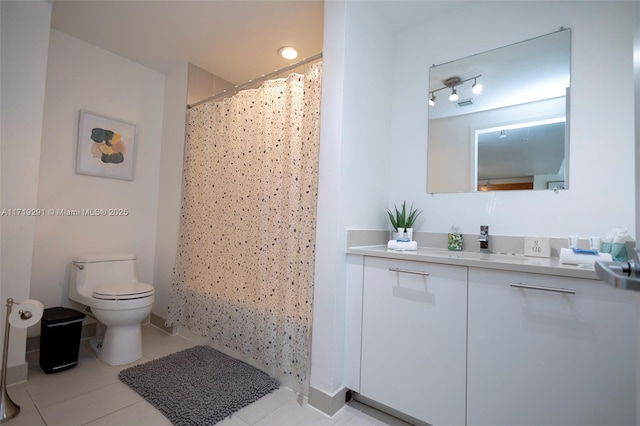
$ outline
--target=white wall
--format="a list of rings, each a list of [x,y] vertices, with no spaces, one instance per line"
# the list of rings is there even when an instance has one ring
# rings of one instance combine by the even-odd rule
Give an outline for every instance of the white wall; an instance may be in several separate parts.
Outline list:
[[[454,221],[467,233],[479,231],[479,225],[489,225],[491,233],[499,235],[535,235],[563,237],[570,234],[583,236],[602,235],[615,225],[623,226],[635,233],[634,161],[633,120],[633,75],[632,56],[633,30],[633,2],[599,1],[551,2],[471,2],[451,15],[438,18],[397,35],[395,41],[392,140],[399,147],[391,152],[392,164],[403,162],[405,166],[394,168],[390,176],[389,204],[406,199],[424,211],[419,231],[446,232]],[[555,31],[562,26],[572,29],[570,154],[569,159],[570,189],[557,195],[550,191],[426,195],[426,155],[428,75],[430,66]],[[378,228],[387,228],[387,224],[381,219]]]
[[[635,185],[636,203],[635,207],[636,219],[636,229],[640,231],[640,149],[637,148],[640,147],[640,3],[636,1],[635,8],[634,56],[635,92],[635,144],[636,148],[635,155]],[[637,388],[640,389],[640,357],[638,357],[638,364],[636,368]],[[636,394],[638,415],[637,413],[637,418],[640,419],[640,392]],[[638,315],[638,333],[640,333],[640,315]],[[640,292],[636,296],[636,301],[640,303]],[[638,339],[638,353],[640,353],[640,338]]]
[[[154,262],[156,242],[164,95],[164,76],[140,65],[57,31],[51,32],[46,85],[46,93],[37,206],[44,209],[65,209],[126,208],[129,212],[127,216],[75,217],[48,215],[36,219],[31,286],[31,297],[42,301],[46,307],[59,306],[72,306],[67,297],[71,258],[76,254],[103,252],[132,252],[137,254],[139,278],[144,282],[154,283]],[[79,112],[82,109],[136,124],[135,180],[130,181],[75,174],[75,158]]]
[[[640,231],[640,143],[640,3],[636,1],[634,14],[635,18],[634,43],[634,64],[635,86],[635,163],[636,207],[636,229]]]
[[[36,207],[43,111],[51,13],[51,4],[41,1],[22,2],[0,1],[1,31],[0,59],[1,65],[1,136],[2,144],[1,183],[1,209],[27,209]],[[34,216],[1,216],[1,266],[0,289],[2,293],[0,339],[4,339],[5,300],[10,296],[18,302],[29,298],[29,284],[31,279],[32,253],[34,245]],[[24,350],[27,330],[12,328],[7,363],[9,367],[25,364]]]
[[[193,64],[189,63],[188,66],[188,81],[187,104],[190,105],[201,101],[211,96],[216,95],[224,91],[233,89],[235,85]],[[219,101],[223,98],[215,100]]]
[[[338,165],[341,154],[343,126],[342,122],[344,85],[342,80],[345,60],[345,4],[341,2],[325,2],[324,12],[325,26],[323,45],[323,71],[320,134],[318,195],[316,234],[316,249],[310,379],[310,386],[332,394],[342,380],[342,365],[337,358],[345,330],[334,320],[335,304],[339,299],[336,294],[344,266],[342,259],[337,253],[341,238],[337,211],[340,207],[340,193],[332,189],[339,188],[341,169]]]
[[[385,210],[388,190],[388,157],[389,147],[390,81],[389,64],[391,57],[391,40],[390,33],[368,2],[332,2],[325,2],[324,54],[321,123],[319,186],[316,243],[316,256],[311,377],[311,386],[330,395],[340,389],[343,384],[344,321],[345,309],[346,227],[371,227],[377,224],[380,212]]]

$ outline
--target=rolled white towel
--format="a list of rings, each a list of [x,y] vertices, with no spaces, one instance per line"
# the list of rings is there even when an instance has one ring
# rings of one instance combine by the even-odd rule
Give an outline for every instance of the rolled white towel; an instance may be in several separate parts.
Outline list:
[[[582,254],[574,253],[572,249],[566,248],[561,248],[560,257],[560,262],[563,264],[584,265],[589,266],[594,266],[595,262],[600,260],[612,262],[612,256],[608,253],[598,253],[597,255],[587,254]]]
[[[406,250],[410,251],[414,251],[417,250],[417,242],[415,241],[406,241],[408,242],[393,240],[389,240],[387,246],[388,249],[404,251]]]
[[[607,243],[618,244],[623,244],[628,241],[634,241],[629,232],[626,228],[619,226],[615,226],[617,227],[612,228],[609,232],[601,237],[601,242]]]

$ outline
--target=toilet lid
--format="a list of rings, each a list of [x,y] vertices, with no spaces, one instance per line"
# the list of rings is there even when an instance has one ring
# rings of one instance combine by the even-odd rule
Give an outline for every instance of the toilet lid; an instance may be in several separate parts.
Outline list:
[[[98,285],[94,291],[93,296],[98,299],[115,300],[119,300],[136,299],[151,296],[154,291],[153,286],[145,283],[135,282],[127,282],[123,283],[113,283]]]

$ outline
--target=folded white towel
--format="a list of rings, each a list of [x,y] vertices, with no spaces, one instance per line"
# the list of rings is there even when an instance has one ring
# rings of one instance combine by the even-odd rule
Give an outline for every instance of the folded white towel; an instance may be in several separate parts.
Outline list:
[[[612,256],[608,253],[598,253],[598,255],[584,254],[580,254],[574,253],[572,249],[566,248],[561,248],[560,257],[560,262],[564,264],[583,265],[590,266],[594,266],[595,262],[600,260],[612,262]]]
[[[406,250],[413,251],[417,250],[417,242],[415,241],[400,242],[395,240],[389,240],[387,246],[388,249],[397,250],[402,250],[400,251]]]

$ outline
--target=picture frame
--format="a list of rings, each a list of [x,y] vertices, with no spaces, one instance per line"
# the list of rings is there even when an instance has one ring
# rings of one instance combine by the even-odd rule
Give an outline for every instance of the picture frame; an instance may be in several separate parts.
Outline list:
[[[81,109],[80,113],[76,154],[76,174],[80,174],[126,180],[134,180],[136,148],[136,125],[131,123]]]

